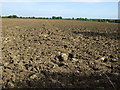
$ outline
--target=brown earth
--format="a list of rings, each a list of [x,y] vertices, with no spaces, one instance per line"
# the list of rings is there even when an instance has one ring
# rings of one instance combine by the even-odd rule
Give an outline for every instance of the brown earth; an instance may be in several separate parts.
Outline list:
[[[120,33],[118,33],[118,24],[114,23],[109,23],[95,22],[68,20],[50,20],[28,19],[2,19],[2,37],[3,41],[2,48],[3,74],[2,80],[3,84],[3,88],[41,88],[76,88],[97,89],[104,90],[109,89],[116,90],[120,88],[120,58],[119,53],[120,55],[119,43],[120,37]]]

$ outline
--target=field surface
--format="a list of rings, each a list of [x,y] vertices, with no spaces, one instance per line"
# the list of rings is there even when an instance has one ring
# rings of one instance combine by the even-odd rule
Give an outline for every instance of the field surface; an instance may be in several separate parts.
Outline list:
[[[3,71],[2,76],[3,88],[28,88],[32,87],[37,88],[61,88],[65,87],[70,88],[75,88],[98,89],[103,90],[103,89],[107,90],[113,89],[111,90],[120,89],[120,56],[120,52],[119,45],[120,35],[118,32],[118,24],[114,23],[91,22],[86,21],[64,20],[50,20],[28,19],[2,19],[2,41],[3,39],[2,48],[2,53]]]

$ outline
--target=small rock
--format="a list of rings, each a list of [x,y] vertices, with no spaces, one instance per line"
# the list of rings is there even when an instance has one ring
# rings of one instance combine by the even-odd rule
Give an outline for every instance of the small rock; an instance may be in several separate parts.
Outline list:
[[[34,79],[38,76],[36,74],[32,74],[34,75],[30,76],[30,79]]]
[[[80,73],[80,71],[75,71],[78,73]]]
[[[100,59],[104,62],[107,62],[109,60],[105,57],[103,57]]]
[[[64,53],[60,55],[62,56],[60,57],[62,57],[64,61],[68,60],[68,55]]]
[[[78,59],[74,58],[71,59],[74,61],[78,61]]]
[[[3,66],[8,66],[10,64],[7,62],[3,64],[5,65]]]
[[[113,69],[113,67],[114,66],[110,65],[105,66],[111,69]]]
[[[111,59],[110,62],[119,62],[115,59]]]
[[[106,57],[102,57],[101,60],[104,60],[105,58]]]
[[[20,26],[15,26],[16,29],[20,28],[18,27]]]
[[[114,73],[114,75],[119,76],[119,73]]]
[[[58,52],[58,55],[61,55],[61,52]]]

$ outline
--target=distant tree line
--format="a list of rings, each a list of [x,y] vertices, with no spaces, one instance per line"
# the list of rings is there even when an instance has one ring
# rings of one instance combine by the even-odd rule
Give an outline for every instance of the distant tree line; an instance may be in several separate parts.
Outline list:
[[[120,19],[95,19],[81,18],[73,18],[75,17],[69,18],[63,18],[60,16],[44,17],[33,17],[35,16],[31,17],[21,17],[23,16],[18,17],[17,15],[11,15],[7,16],[0,16],[0,17],[5,18],[16,18],[29,19],[56,19],[69,20],[75,20],[86,21],[90,21],[103,22],[107,22],[120,23]]]

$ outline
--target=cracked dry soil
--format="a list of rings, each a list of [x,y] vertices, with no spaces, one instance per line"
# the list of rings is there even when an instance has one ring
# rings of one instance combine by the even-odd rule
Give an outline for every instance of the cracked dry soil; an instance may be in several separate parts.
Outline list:
[[[98,89],[120,89],[120,80],[120,52],[119,45],[120,35],[118,31],[118,24],[114,23],[97,22],[68,20],[49,20],[27,19],[2,19],[2,59],[3,67],[2,65],[3,70],[2,75],[2,84],[3,88],[66,88],[75,88]]]

